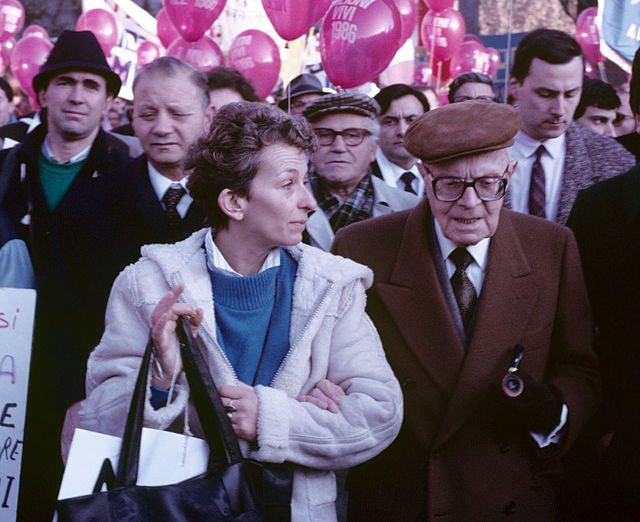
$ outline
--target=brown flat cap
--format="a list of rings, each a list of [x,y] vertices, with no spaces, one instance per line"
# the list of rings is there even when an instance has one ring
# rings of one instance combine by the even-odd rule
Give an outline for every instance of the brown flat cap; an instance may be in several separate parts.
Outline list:
[[[513,138],[520,127],[520,115],[511,105],[479,100],[470,100],[463,102],[449,104],[423,114],[410,125],[404,137],[405,148],[413,155],[426,163],[434,163],[473,154],[506,148],[513,144]]]
[[[307,105],[303,111],[303,115],[309,122],[313,122],[331,113],[352,113],[368,117],[372,119],[376,119],[380,112],[380,108],[377,102],[372,98],[365,94],[352,91],[344,91],[333,94],[328,94],[314,100]]]

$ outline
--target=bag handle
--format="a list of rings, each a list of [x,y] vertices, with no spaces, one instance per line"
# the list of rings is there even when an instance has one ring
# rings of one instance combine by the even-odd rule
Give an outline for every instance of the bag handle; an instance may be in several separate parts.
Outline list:
[[[243,459],[239,444],[219,395],[214,381],[199,349],[191,332],[186,319],[180,315],[177,327],[177,331],[185,373],[190,386],[192,399],[210,449],[209,469],[218,466],[224,466],[238,462]],[[114,487],[134,486],[137,482],[140,450],[146,395],[147,379],[154,342],[150,338],[145,351],[138,375],[127,418],[120,453],[120,457]]]

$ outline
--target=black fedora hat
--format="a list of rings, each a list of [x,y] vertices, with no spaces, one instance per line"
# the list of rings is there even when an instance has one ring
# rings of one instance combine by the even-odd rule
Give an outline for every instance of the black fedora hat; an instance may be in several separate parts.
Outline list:
[[[91,72],[103,76],[106,81],[107,92],[114,96],[118,95],[121,85],[120,77],[112,71],[106,60],[104,53],[94,34],[90,31],[75,31],[65,30],[59,36],[46,61],[42,66],[38,74],[34,76],[32,84],[36,93],[46,87],[51,77],[65,71],[79,70]]]
[[[286,111],[289,97],[293,100],[295,97],[313,93],[322,95],[326,94],[320,81],[314,74],[304,73],[295,77],[287,86],[284,98],[277,105],[282,109]]]

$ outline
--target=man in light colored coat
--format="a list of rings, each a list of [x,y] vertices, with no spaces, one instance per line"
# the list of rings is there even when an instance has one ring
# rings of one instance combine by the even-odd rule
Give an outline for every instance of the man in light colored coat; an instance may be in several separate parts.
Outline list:
[[[310,156],[309,187],[319,205],[308,218],[304,242],[328,251],[337,230],[351,223],[413,207],[418,203],[420,197],[388,185],[382,179],[372,176],[370,164],[375,160],[379,127],[377,120],[380,110],[376,101],[368,96],[360,93],[346,91],[340,93],[325,95],[308,104],[303,114],[311,123],[318,139],[318,149]]]

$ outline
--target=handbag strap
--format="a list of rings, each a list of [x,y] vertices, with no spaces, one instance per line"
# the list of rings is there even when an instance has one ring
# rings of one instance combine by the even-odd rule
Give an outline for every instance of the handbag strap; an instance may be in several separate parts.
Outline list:
[[[181,316],[177,326],[177,333],[180,345],[184,369],[191,391],[191,396],[210,449],[210,469],[214,466],[224,466],[238,462],[243,459],[239,444],[219,395],[214,381],[192,334],[185,318]],[[137,482],[140,451],[148,375],[153,347],[153,343],[150,337],[145,351],[136,382],[126,422],[114,487],[134,486]]]

